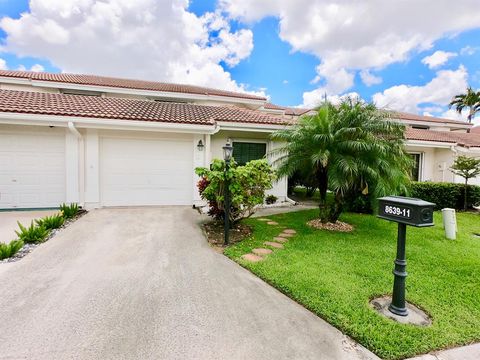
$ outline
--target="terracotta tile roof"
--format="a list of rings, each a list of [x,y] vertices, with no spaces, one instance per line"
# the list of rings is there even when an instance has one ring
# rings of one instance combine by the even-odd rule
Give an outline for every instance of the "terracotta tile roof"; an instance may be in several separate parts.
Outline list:
[[[407,113],[401,112],[391,112],[393,113],[393,117],[396,118],[403,120],[419,121],[426,122],[438,123],[449,124],[465,125],[469,125],[467,122],[458,120],[449,119],[433,117]]]
[[[466,133],[447,131],[437,131],[417,129],[407,128],[405,135],[406,139],[412,140],[416,140],[438,142],[442,142],[461,145],[461,146],[472,147],[480,147],[480,134],[472,133]]]
[[[19,78],[33,80],[47,81],[74,84],[110,87],[124,88],[142,90],[147,90],[165,92],[173,92],[190,94],[209,95],[265,101],[267,98],[245,93],[241,93],[210,88],[190,85],[175,84],[159,82],[118,78],[92,75],[57,73],[36,72],[22,71],[0,70],[0,76],[4,77]]]
[[[8,112],[68,116],[133,120],[178,123],[186,123],[204,125],[213,124],[217,121],[263,124],[280,125],[287,124],[289,120],[259,111],[245,109],[234,106],[213,106],[182,103],[164,102],[116,98],[105,98],[94,96],[74,95],[4,90],[0,90],[0,112]]]
[[[312,109],[300,108],[286,107],[267,102],[264,106],[265,109],[277,110],[281,110],[285,111],[285,115],[301,116],[311,110]]]

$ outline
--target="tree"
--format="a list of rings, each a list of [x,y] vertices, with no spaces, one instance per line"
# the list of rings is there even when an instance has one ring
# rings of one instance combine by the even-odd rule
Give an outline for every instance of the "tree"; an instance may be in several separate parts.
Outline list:
[[[461,155],[456,158],[453,165],[452,165],[451,169],[453,173],[462,177],[465,179],[464,186],[464,210],[468,209],[467,197],[468,185],[468,180],[477,176],[480,175],[480,159],[477,159]]]
[[[209,215],[219,220],[224,219],[224,192],[225,176],[229,178],[229,188],[231,196],[230,219],[230,223],[233,224],[243,218],[251,216],[254,212],[257,205],[263,204],[266,190],[270,189],[275,178],[274,172],[266,159],[258,160],[253,160],[240,167],[232,160],[228,171],[225,175],[225,163],[223,160],[214,159],[209,169],[200,167],[195,169],[197,175],[201,176],[198,186],[201,197],[209,203]]]
[[[469,113],[467,117],[469,123],[471,123],[476,113],[480,111],[480,91],[476,92],[469,86],[465,94],[460,94],[455,96],[449,104],[450,108],[455,107],[455,109],[460,115],[466,107],[469,109]]]
[[[389,120],[390,113],[378,109],[372,104],[349,98],[334,106],[327,102],[317,109],[316,115],[302,117],[297,124],[273,134],[273,139],[285,142],[285,145],[276,151],[279,175],[290,175],[299,170],[309,169],[315,177],[320,193],[320,218],[322,222],[336,222],[343,209],[346,196],[351,193],[362,194],[372,193],[376,196],[406,192],[406,186],[409,182],[409,173],[412,166],[412,161],[405,151],[403,142],[405,126]],[[334,200],[327,200],[327,189],[334,193]]]

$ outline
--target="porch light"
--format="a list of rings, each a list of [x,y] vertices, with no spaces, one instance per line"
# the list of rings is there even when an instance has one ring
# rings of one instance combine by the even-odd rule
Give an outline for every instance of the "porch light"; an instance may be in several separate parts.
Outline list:
[[[233,152],[233,148],[230,143],[229,140],[226,145],[223,148],[223,150],[224,160],[229,163],[232,157]]]
[[[203,141],[201,140],[199,140],[197,145],[197,149],[200,151],[203,151],[204,147]]]

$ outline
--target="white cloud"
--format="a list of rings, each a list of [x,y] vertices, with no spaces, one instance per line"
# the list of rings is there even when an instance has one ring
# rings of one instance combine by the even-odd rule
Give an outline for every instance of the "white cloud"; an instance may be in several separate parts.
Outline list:
[[[425,57],[422,59],[422,63],[426,65],[431,69],[437,68],[442,65],[446,63],[450,58],[458,56],[458,54],[453,52],[447,52],[440,50],[436,50],[432,55]]]
[[[467,81],[468,75],[467,71],[464,66],[460,66],[457,70],[441,70],[437,72],[435,77],[429,82],[422,86],[398,85],[389,88],[380,93],[373,94],[373,100],[378,106],[400,111],[418,113],[424,110],[428,111],[433,109],[431,107],[448,105],[454,95],[464,92],[468,85]],[[425,107],[421,106],[425,103]]]
[[[355,98],[360,98],[359,94],[355,92],[351,92],[340,95],[329,95],[325,92],[323,88],[319,88],[312,91],[306,92],[303,93],[303,103],[297,107],[306,108],[314,108],[320,105],[324,102],[326,97],[328,101],[334,104],[338,104],[343,99],[348,97]]]
[[[478,0],[437,0],[432,7],[432,0],[410,0],[396,1],[374,0],[367,1],[323,0],[270,0],[266,1],[250,0],[220,0],[220,7],[232,17],[248,22],[256,21],[268,16],[275,16],[279,18],[279,34],[281,39],[289,43],[295,51],[311,53],[318,57],[320,64],[317,68],[318,80],[323,82],[319,85],[333,93],[341,93],[349,89],[353,84],[354,73],[360,70],[376,70],[381,69],[392,63],[406,61],[412,53],[430,49],[435,41],[446,36],[451,36],[468,29],[477,28],[480,23],[480,11],[471,11],[478,6]],[[339,82],[338,73],[343,78]]]
[[[238,91],[245,91],[245,86],[234,81],[229,73],[220,66],[221,61],[232,67],[249,56],[253,48],[253,35],[250,29],[243,29],[232,31],[227,20],[219,13],[208,13],[200,17],[188,11],[188,0],[138,0],[134,1],[118,0],[30,0],[30,11],[21,15],[19,19],[5,17],[0,20],[0,28],[7,34],[3,50],[13,52],[19,56],[29,56],[48,59],[55,66],[66,72],[92,73],[105,75],[194,84]]]
[[[30,69],[30,71],[37,72],[41,72],[45,71],[44,67],[42,65],[38,64],[34,64]]]
[[[466,55],[470,56],[474,54],[478,49],[478,47],[474,47],[467,45],[460,50],[460,54],[462,55]]]
[[[0,58],[0,70],[7,70],[8,68],[6,61],[2,58]]]
[[[366,86],[370,86],[374,85],[379,84],[382,82],[382,78],[371,73],[369,70],[365,69],[365,70],[360,71],[360,76],[362,81]]]

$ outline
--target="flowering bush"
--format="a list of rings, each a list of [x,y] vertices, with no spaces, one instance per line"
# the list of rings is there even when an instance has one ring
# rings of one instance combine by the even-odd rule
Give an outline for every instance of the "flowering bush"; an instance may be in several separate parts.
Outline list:
[[[238,166],[233,160],[227,172],[225,174],[225,161],[216,159],[212,163],[210,169],[204,168],[197,168],[196,172],[201,178],[197,185],[202,198],[208,202],[209,208],[209,215],[219,220],[224,218],[224,202],[225,176],[229,181],[229,187],[231,199],[230,216],[231,223],[233,223],[243,218],[251,216],[254,212],[255,206],[263,203],[265,196],[265,191],[271,188],[272,184],[275,179],[275,175],[271,167],[266,160],[254,160],[249,162],[243,166]]]

